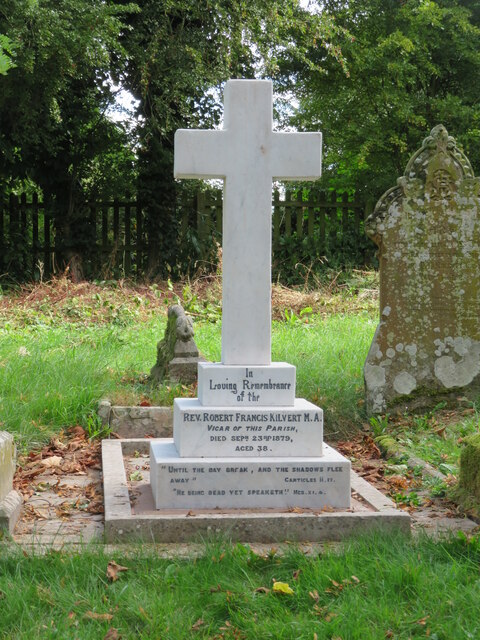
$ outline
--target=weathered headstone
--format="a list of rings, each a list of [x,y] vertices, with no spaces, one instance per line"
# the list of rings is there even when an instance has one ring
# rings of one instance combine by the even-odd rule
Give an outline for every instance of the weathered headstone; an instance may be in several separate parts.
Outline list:
[[[13,436],[9,433],[4,431],[0,431],[0,529],[6,530],[11,534],[19,516],[22,502],[22,497],[17,491],[13,490],[13,479],[15,471],[16,457],[16,451]]]
[[[380,321],[364,366],[367,410],[370,414],[430,406],[450,397],[477,395],[480,388],[480,226],[479,220],[480,194],[480,180],[474,176],[470,163],[443,126],[434,128],[407,165],[405,173],[398,181],[398,185],[385,193],[366,222],[367,235],[379,246],[380,276]]]
[[[474,512],[478,516],[480,513],[480,433],[476,433],[463,439],[460,457],[460,464],[458,484],[454,492],[454,498],[461,506]]]
[[[197,381],[197,364],[204,359],[200,357],[194,338],[193,322],[180,305],[174,305],[168,308],[168,319],[164,337],[157,345],[157,356],[156,363],[150,373],[150,378],[155,382],[159,383],[167,380],[189,384]]]
[[[268,81],[235,80],[227,82],[225,90],[225,129],[217,131],[177,131],[175,139],[175,177],[224,179],[222,363],[199,363],[198,399],[175,399],[174,414],[174,438],[152,441],[150,447],[151,486],[157,508],[181,508],[324,507],[348,507],[350,503],[350,462],[323,443],[323,411],[305,400],[295,398],[295,367],[286,363],[271,363],[271,201],[272,179],[316,179],[321,173],[321,133],[281,133],[272,131],[272,84]]]

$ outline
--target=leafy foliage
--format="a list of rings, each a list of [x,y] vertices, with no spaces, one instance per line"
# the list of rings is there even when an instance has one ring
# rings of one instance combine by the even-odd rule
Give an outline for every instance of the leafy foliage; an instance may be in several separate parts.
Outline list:
[[[397,177],[403,173],[407,161],[433,126],[442,122],[463,147],[476,169],[480,170],[480,110],[476,88],[480,81],[480,17],[478,1],[442,0],[327,0],[321,5],[352,37],[345,37],[340,45],[348,68],[343,69],[333,62],[320,47],[309,50],[314,68],[286,66],[287,75],[294,73],[301,102],[299,112],[294,120],[298,126],[317,128],[324,132],[325,148],[325,179],[330,186],[359,189],[365,195],[377,199],[383,191],[394,185]]]

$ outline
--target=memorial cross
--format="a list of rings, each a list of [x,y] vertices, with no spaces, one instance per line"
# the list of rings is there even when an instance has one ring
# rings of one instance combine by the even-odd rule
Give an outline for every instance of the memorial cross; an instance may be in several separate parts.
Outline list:
[[[174,174],[176,178],[224,178],[223,224],[222,363],[232,365],[269,365],[271,361],[271,261],[272,179],[303,180],[317,179],[321,174],[321,133],[273,132],[272,82],[265,80],[231,80],[226,83],[224,95],[224,130],[176,130],[175,139]]]

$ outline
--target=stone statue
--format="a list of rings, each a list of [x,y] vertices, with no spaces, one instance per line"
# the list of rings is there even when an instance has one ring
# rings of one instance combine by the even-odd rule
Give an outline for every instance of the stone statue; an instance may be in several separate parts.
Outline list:
[[[164,337],[157,345],[157,358],[155,366],[151,369],[150,379],[158,383],[168,380],[188,384],[194,383],[197,379],[197,363],[204,360],[199,355],[198,349],[195,343],[193,325],[191,318],[185,314],[184,309],[179,305],[174,305],[168,308],[168,319]]]

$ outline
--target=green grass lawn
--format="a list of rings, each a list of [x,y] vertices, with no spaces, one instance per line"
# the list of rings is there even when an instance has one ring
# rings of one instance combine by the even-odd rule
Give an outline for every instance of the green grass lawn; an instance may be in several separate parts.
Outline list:
[[[152,552],[132,546],[126,555],[118,552],[108,555],[92,548],[79,555],[53,551],[43,556],[24,555],[21,551],[0,554],[0,638],[11,640],[34,638],[94,639],[105,638],[219,639],[368,640],[427,638],[438,640],[476,639],[480,637],[478,606],[480,599],[480,539],[457,538],[436,542],[425,537],[413,542],[410,538],[369,536],[309,557],[293,547],[283,556],[273,550],[264,556],[256,555],[248,546],[223,543],[207,544],[199,557],[186,559],[161,559]],[[118,572],[116,582],[107,577],[108,561],[115,561],[127,570]]]
[[[258,556],[245,546],[226,543],[207,544],[199,558],[163,560],[147,549],[133,545],[123,554],[106,555],[101,548],[92,547],[78,554],[51,551],[42,557],[24,553],[8,544],[0,543],[0,638],[86,638],[163,638],[355,640],[427,638],[434,640],[480,638],[480,538],[459,537],[441,541],[373,536],[328,549],[315,557],[307,557],[293,546],[286,555]],[[195,388],[166,385],[153,389],[145,379],[156,358],[156,343],[164,335],[166,303],[155,286],[138,291],[112,287],[88,289],[84,296],[62,283],[15,298],[0,297],[0,427],[13,433],[21,450],[35,449],[60,430],[77,423],[96,428],[95,412],[99,399],[106,397],[121,404],[136,404],[145,399],[154,404],[170,404],[176,395],[195,395]],[[277,313],[272,335],[272,359],[288,361],[297,367],[297,395],[324,407],[326,437],[347,436],[364,424],[362,368],[377,322],[370,306],[358,303],[354,289],[321,301],[312,314],[301,314],[302,302],[294,311]],[[379,418],[375,430],[393,435],[407,450],[449,470],[455,466],[462,437],[479,427],[476,407],[455,414],[438,411],[421,416],[402,416],[395,419]],[[208,360],[220,360],[220,323],[207,321],[219,317],[213,302],[204,307],[198,297],[195,301],[197,345]],[[128,568],[114,582],[107,577],[107,565],[111,559]],[[274,581],[287,584],[293,593],[277,593]]]
[[[137,315],[124,313],[121,321],[90,323],[66,320],[62,316],[47,323],[29,315],[30,322],[8,320],[0,330],[0,428],[13,432],[20,448],[32,448],[45,441],[56,431],[76,423],[86,426],[93,415],[100,399],[107,397],[119,404],[137,404],[144,398],[155,404],[171,404],[175,395],[195,395],[195,388],[168,387],[152,388],[145,379],[156,358],[156,344],[164,335],[165,315],[159,310],[139,319]],[[345,433],[362,420],[360,403],[363,395],[362,367],[375,326],[374,322],[366,312],[358,315],[340,314],[311,317],[308,322],[274,322],[272,344],[273,359],[287,361],[297,366],[297,395],[322,405],[326,413],[325,428],[329,434]],[[195,326],[197,345],[208,360],[219,361],[221,354],[221,323],[198,321]],[[78,315],[85,312],[79,304]]]

